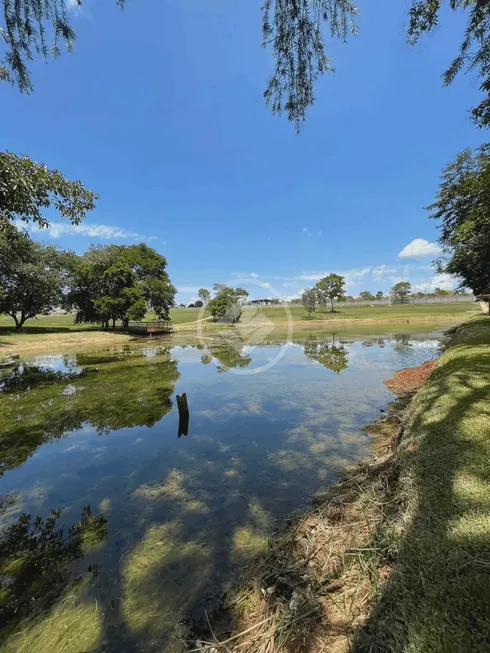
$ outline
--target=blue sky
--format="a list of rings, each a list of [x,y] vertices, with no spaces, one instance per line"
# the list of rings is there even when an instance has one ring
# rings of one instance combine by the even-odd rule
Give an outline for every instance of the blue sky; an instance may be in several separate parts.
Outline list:
[[[335,57],[336,72],[319,80],[314,106],[300,135],[286,119],[272,116],[261,97],[272,67],[271,53],[261,48],[261,1],[197,0],[128,0],[123,13],[112,3],[87,0],[82,10],[73,10],[73,23],[78,36],[74,51],[47,65],[39,60],[32,64],[35,92],[28,96],[5,84],[0,86],[4,149],[30,155],[101,194],[96,208],[77,231],[58,219],[51,230],[34,236],[81,252],[93,243],[131,243],[145,240],[167,257],[171,278],[179,290],[178,301],[189,301],[200,287],[220,282],[246,284],[252,296],[293,296],[329,271],[345,274],[350,295],[365,289],[386,291],[396,280],[407,279],[420,288],[451,285],[449,278],[434,278],[430,265],[436,253],[437,228],[423,208],[433,200],[442,167],[466,146],[478,146],[485,138],[470,122],[467,110],[479,99],[478,82],[469,76],[459,78],[452,87],[443,89],[440,76],[455,55],[464,27],[463,17],[443,12],[441,27],[413,49],[404,40],[408,3],[375,0],[361,7],[359,19],[360,34],[346,43],[326,41],[328,52]]]

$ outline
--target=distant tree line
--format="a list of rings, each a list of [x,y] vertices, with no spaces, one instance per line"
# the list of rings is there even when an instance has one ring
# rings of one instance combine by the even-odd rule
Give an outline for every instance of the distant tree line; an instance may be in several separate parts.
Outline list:
[[[142,320],[148,311],[153,311],[159,319],[168,319],[170,309],[174,304],[176,291],[167,273],[167,261],[163,256],[145,244],[126,246],[118,245],[92,246],[82,255],[33,241],[28,235],[10,225],[0,231],[0,312],[11,316],[17,329],[21,329],[26,321],[59,308],[75,312],[75,323],[99,324],[104,330],[119,323],[126,328],[130,320]]]

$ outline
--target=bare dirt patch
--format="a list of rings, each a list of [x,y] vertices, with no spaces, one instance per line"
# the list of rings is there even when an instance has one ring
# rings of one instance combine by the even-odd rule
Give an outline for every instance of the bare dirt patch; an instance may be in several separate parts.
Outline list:
[[[427,380],[435,367],[436,361],[432,360],[426,362],[419,366],[414,368],[405,368],[395,373],[392,379],[384,380],[384,385],[396,395],[401,396],[413,393],[420,389]]]

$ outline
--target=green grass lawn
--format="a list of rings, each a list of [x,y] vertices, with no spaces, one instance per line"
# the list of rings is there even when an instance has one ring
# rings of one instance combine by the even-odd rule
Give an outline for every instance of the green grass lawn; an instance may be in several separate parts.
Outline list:
[[[458,328],[449,349],[442,355],[433,374],[414,400],[409,426],[399,451],[397,464],[401,472],[400,484],[395,503],[402,507],[401,518],[387,522],[376,538],[376,546],[383,542],[383,554],[395,560],[394,571],[383,590],[366,627],[360,632],[353,650],[357,653],[383,653],[387,651],[468,653],[490,651],[490,322],[490,318],[481,316]]]
[[[334,313],[327,312],[315,313],[310,320],[303,307],[290,307],[292,320],[305,325],[332,320],[397,320],[405,318],[410,321],[410,325],[414,328],[425,319],[432,317],[440,320],[447,316],[448,320],[459,317],[463,320],[480,310],[478,305],[470,302],[451,303],[419,304],[384,306],[347,306]],[[0,316],[0,337],[6,337],[6,340],[30,340],[41,334],[68,333],[72,331],[99,331],[98,325],[75,325],[71,314],[53,314],[26,321],[22,332],[16,332],[13,320],[7,316]],[[283,308],[265,308],[245,307],[242,319],[243,323],[252,318],[257,319],[262,316],[274,322],[286,323],[289,317]],[[177,325],[194,322],[209,315],[197,309],[171,309],[170,316],[173,324]],[[221,326],[208,322],[205,328],[211,328]],[[150,313],[146,319],[156,319]]]
[[[426,318],[432,316],[455,316],[459,315],[463,317],[473,311],[481,311],[478,304],[471,302],[453,302],[449,303],[433,303],[384,305],[362,306],[356,305],[340,307],[333,314],[326,308],[322,312],[318,311],[312,314],[312,319],[316,320],[343,319],[397,319],[401,318],[414,319]],[[244,320],[248,314],[262,315],[273,321],[287,321],[287,315],[284,307],[264,307],[260,308],[248,307],[244,310]],[[309,321],[308,314],[302,306],[295,306],[289,308],[293,321]]]
[[[35,319],[28,320],[23,327],[26,333],[31,333],[52,331],[89,330],[98,329],[98,325],[90,325],[84,324],[78,325],[74,324],[74,320],[72,314],[54,314],[46,316],[42,315]],[[200,313],[200,309],[174,309],[170,311],[171,320],[175,324],[179,324],[188,322],[192,322],[208,315],[208,313]],[[13,330],[15,326],[13,319],[3,314],[0,318],[0,331]],[[148,315],[146,319],[156,319],[154,315]]]

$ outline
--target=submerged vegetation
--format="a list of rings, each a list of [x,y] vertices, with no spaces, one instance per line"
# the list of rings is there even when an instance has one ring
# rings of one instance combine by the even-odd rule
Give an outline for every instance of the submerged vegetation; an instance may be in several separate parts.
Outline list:
[[[160,348],[152,358],[147,358],[142,351],[123,354],[117,352],[110,354],[80,355],[78,362],[83,366],[78,373],[55,372],[27,366],[7,377],[0,386],[0,417],[3,427],[0,442],[1,473],[22,463],[45,442],[81,428],[85,424],[92,425],[100,433],[107,433],[113,430],[135,426],[152,426],[171,409],[174,386],[179,376],[177,362],[171,358],[168,348]]]
[[[72,579],[70,575],[73,563],[81,558],[105,538],[107,529],[105,517],[93,514],[87,505],[80,520],[65,532],[56,525],[61,514],[61,509],[53,510],[47,519],[36,518],[23,514],[7,528],[0,541],[0,640],[8,651],[28,650],[28,641],[32,645],[41,634],[36,624],[44,623],[44,619],[63,593],[80,591],[82,584],[90,581],[97,573],[97,568],[89,564],[88,571],[77,579]],[[58,632],[63,631],[64,618],[60,618],[56,627]],[[29,636],[37,631],[37,638]],[[66,612],[61,612],[66,619]]]

